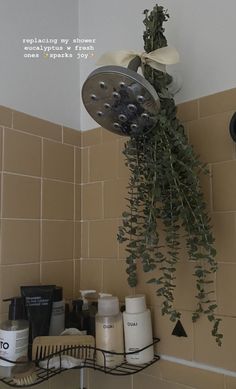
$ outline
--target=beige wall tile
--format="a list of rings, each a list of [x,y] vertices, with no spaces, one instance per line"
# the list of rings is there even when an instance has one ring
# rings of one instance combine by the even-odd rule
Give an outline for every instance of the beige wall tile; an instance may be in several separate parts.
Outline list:
[[[43,284],[55,284],[63,287],[63,294],[65,298],[72,298],[73,296],[74,279],[73,274],[73,261],[66,260],[68,261],[52,262],[44,262],[41,264],[42,274],[41,279]]]
[[[217,273],[217,292],[218,310],[220,314],[231,316],[236,316],[235,297],[235,290],[236,292],[235,286],[236,268],[236,264],[220,264]]]
[[[154,329],[154,336],[160,338],[161,340],[157,348],[158,353],[162,354],[169,355],[188,360],[192,360],[194,347],[193,340],[193,325],[191,316],[191,312],[183,311],[181,313],[181,322],[186,332],[187,337],[178,337],[171,334],[176,324],[170,321],[168,315],[162,316],[161,312],[160,307],[156,306],[154,309],[154,319],[153,323]]]
[[[234,144],[230,136],[228,128],[229,128],[229,124],[232,114],[228,112],[222,113],[212,116],[194,121],[188,124],[189,136],[189,141],[193,146],[196,153],[200,158],[204,162],[215,162],[233,159],[234,157]]]
[[[102,143],[118,140],[116,139],[120,139],[121,135],[114,133],[106,129],[102,128],[101,131],[102,129]]]
[[[104,220],[100,221],[91,221],[89,225],[89,252],[90,258],[117,258],[118,254],[118,243],[116,238],[117,234],[118,224],[116,220]]]
[[[196,307],[196,298],[197,290],[195,285],[196,283],[196,277],[193,276],[194,270],[194,263],[188,263],[185,262],[176,264],[176,288],[174,292],[175,305],[178,310],[194,310]]]
[[[37,135],[47,138],[56,140],[61,141],[62,139],[62,127],[59,125],[39,118],[31,116],[21,112],[13,111],[13,128],[28,132]]]
[[[63,143],[69,144],[72,145],[79,147],[81,146],[81,131],[64,126],[63,127]]]
[[[225,379],[225,389],[236,389],[236,378],[234,377],[226,376]]]
[[[177,116],[181,122],[185,122],[195,120],[198,118],[198,100],[194,100],[186,102],[185,102],[178,105],[177,110]]]
[[[43,140],[43,177],[54,179],[57,179],[65,181],[70,181],[70,182],[74,181],[74,148],[68,145],[58,143],[47,140]]]
[[[17,175],[4,174],[3,183],[3,217],[8,218],[27,218],[38,219],[40,216],[40,189],[41,185],[39,179]]]
[[[74,185],[71,183],[66,183],[55,181],[47,180],[43,180],[43,219],[71,220],[73,220],[74,216]]]
[[[1,259],[1,264],[16,264],[38,262],[40,258],[40,221],[18,220],[2,220],[2,236]]]
[[[5,129],[4,138],[4,170],[7,171],[22,174],[34,176],[41,176],[41,139],[38,137],[12,130],[8,129]]]
[[[81,225],[81,257],[83,258],[87,258],[89,255],[89,223],[87,222],[82,222]]]
[[[80,259],[81,257],[81,244],[82,236],[81,231],[82,229],[81,222],[75,222],[74,227],[75,231],[74,232],[74,258],[76,259]]]
[[[161,378],[161,370],[160,368],[161,364],[161,360],[157,361],[159,362],[153,364],[150,366],[144,369],[146,370],[144,372],[143,370],[143,374],[151,376],[158,378]],[[155,351],[154,351],[155,353],[157,352]]]
[[[1,106],[0,107],[0,125],[6,126],[8,127],[12,127],[12,110],[8,108]]]
[[[35,285],[39,284],[40,280],[40,268],[39,264],[26,264],[24,265],[2,266],[0,274],[0,280],[1,298],[4,299],[20,295],[20,286],[27,285]],[[2,303],[2,308],[1,312],[8,312],[8,303]]]
[[[77,220],[81,220],[81,210],[82,212],[81,205],[81,194],[82,186],[80,185],[75,185],[75,219]]]
[[[84,148],[82,149],[81,150],[81,183],[87,183],[89,180],[89,160],[90,148]],[[78,162],[77,163],[78,165]]]
[[[213,211],[232,211],[236,210],[236,204],[235,200],[236,196],[236,182],[235,178],[236,172],[236,161],[228,161],[230,162],[225,162],[217,164],[212,167],[212,172],[213,194]]]
[[[220,330],[224,335],[222,346],[220,347],[216,344],[215,340],[211,334],[212,326],[212,322],[211,324],[205,316],[200,319],[194,325],[194,330],[195,334],[194,337],[195,341],[194,350],[194,360],[203,363],[235,371],[235,367],[236,351],[235,347],[233,346],[236,342],[236,334],[235,330],[236,322],[236,318],[228,317],[224,317],[220,325]]]
[[[90,130],[82,132],[82,147],[85,147],[98,144],[101,143],[102,139],[102,128],[100,127]]]
[[[123,212],[126,210],[127,202],[126,197],[128,197],[128,191],[127,186],[128,184],[127,179],[115,179],[117,180],[108,181],[104,182],[104,214],[105,218],[112,218],[121,217]]]
[[[114,376],[107,374],[106,375],[102,372],[95,371],[91,371],[90,373],[89,380],[89,389],[121,389],[119,388],[126,389],[130,389],[132,388],[131,383],[131,376],[126,376],[120,377]]]
[[[42,221],[42,259],[47,261],[52,260],[56,260],[71,259],[73,258],[74,240],[74,222],[70,221]]]
[[[161,374],[163,379],[185,385],[199,389],[208,389],[212,388],[217,389],[224,389],[224,376],[220,374],[213,373],[205,370],[199,369],[194,368],[162,360],[160,363]]]
[[[81,264],[82,259],[80,258],[81,259],[76,259],[74,262],[74,278],[75,286],[74,291],[75,289],[75,293],[74,297],[76,298],[81,295],[80,292],[81,289],[82,291],[82,288],[80,284]]]
[[[81,289],[93,289],[97,291],[98,292],[102,291],[102,273],[103,267],[102,260],[96,259],[92,260],[88,259],[81,259],[81,261],[76,261],[76,275],[75,273],[76,290],[78,291]]]
[[[0,172],[2,169],[2,159],[3,143],[3,130],[0,126]]]
[[[150,376],[145,376],[147,375],[141,373],[134,376],[134,378],[133,389],[141,389],[145,388],[152,389],[187,389],[189,388],[187,387],[177,383],[166,381]],[[194,389],[193,387],[188,389]]]
[[[125,297],[126,296],[134,294],[134,290],[128,284],[127,280],[126,265],[125,261],[119,260],[103,260],[103,285],[102,289],[104,293],[109,293],[119,297],[120,301],[124,301]]]
[[[90,181],[94,181],[107,180],[117,178],[118,174],[118,142],[114,141],[115,142],[109,142],[102,144],[97,145],[90,147],[89,166],[89,173]]]
[[[64,373],[59,374],[54,377],[49,381],[50,389],[78,389],[80,380],[80,370],[71,370],[67,371],[62,372]]]
[[[82,150],[77,148],[75,150],[75,181],[77,184],[81,184],[82,182],[81,178],[82,168]]]
[[[199,103],[200,117],[208,116],[212,115],[216,113],[224,112],[228,111],[235,110],[236,106],[235,99],[236,101],[236,88],[233,88],[228,90],[211,95],[204,97],[200,98]]]
[[[130,174],[129,169],[125,164],[125,157],[123,153],[125,143],[127,142],[128,138],[121,138],[118,142],[118,177],[121,178],[129,178]]]
[[[235,240],[236,232],[236,221],[234,213],[214,213],[212,216],[213,233],[215,238],[215,247],[217,251],[217,255],[216,257],[218,261],[225,262],[236,262],[236,238]]]
[[[84,220],[101,219],[103,216],[103,183],[101,182],[96,182],[98,183],[87,184],[82,186],[82,219]]]

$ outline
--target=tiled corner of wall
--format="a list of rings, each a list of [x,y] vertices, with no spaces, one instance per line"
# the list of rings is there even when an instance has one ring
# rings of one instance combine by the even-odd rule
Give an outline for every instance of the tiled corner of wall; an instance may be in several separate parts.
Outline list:
[[[77,157],[80,153],[81,135],[79,131],[14,111],[4,107],[0,107],[0,155],[1,177],[1,205],[0,209],[1,227],[0,270],[0,299],[20,294],[19,287],[24,284],[53,283],[63,286],[65,298],[71,298],[76,294],[74,271],[76,261],[81,257],[80,249],[81,245],[76,243],[81,239],[75,235],[79,232],[76,227],[80,220],[81,203],[80,186],[81,165]],[[1,304],[1,314],[5,313],[7,309],[6,304]]]
[[[187,262],[186,251],[182,250],[183,260],[178,266],[175,297],[177,308],[182,312],[181,321],[189,337],[181,338],[171,335],[174,324],[160,314],[160,302],[156,296],[154,287],[145,283],[151,275],[144,275],[138,267],[139,281],[136,292],[145,293],[153,315],[154,334],[162,339],[158,348],[161,353],[175,357],[222,367],[236,371],[232,363],[236,358],[236,349],[229,346],[230,339],[232,333],[236,314],[234,303],[236,295],[234,284],[236,268],[235,256],[236,252],[235,240],[236,228],[236,182],[235,178],[236,162],[235,146],[229,134],[229,123],[236,105],[235,100],[236,90],[235,89],[183,103],[178,106],[178,116],[184,125],[190,142],[201,159],[208,164],[210,175],[200,177],[202,188],[212,220],[213,230],[216,238],[217,258],[219,266],[215,284],[219,313],[224,319],[225,345],[219,348],[214,344],[209,323],[203,319],[193,325],[191,318],[191,314],[195,307],[195,289],[193,273],[194,264]],[[91,285],[95,288],[118,295],[122,300],[127,293],[135,293],[127,285],[125,269],[125,249],[117,245],[116,238],[117,227],[121,222],[121,216],[126,204],[125,198],[129,172],[125,164],[122,152],[126,139],[99,128],[82,133],[82,147],[80,155],[82,166],[82,219],[83,233],[81,243],[83,247],[80,271],[80,284],[87,288]],[[142,381],[139,376],[133,380],[133,388],[154,387],[158,384],[162,388],[204,388],[215,387],[223,389],[226,384],[223,376],[192,368],[175,366],[174,370],[170,370],[170,364],[162,370],[161,376],[157,376],[158,363]],[[228,388],[233,387],[233,379],[227,381]]]
[[[154,333],[162,339],[157,351],[169,356],[198,362],[235,371],[236,348],[232,346],[235,342],[235,309],[236,245],[236,173],[236,159],[235,146],[229,135],[228,127],[230,119],[236,107],[236,89],[223,92],[180,104],[178,108],[178,115],[185,126],[188,137],[196,152],[209,167],[210,175],[201,177],[202,188],[212,220],[219,267],[215,282],[216,296],[219,314],[223,319],[224,342],[222,348],[217,347],[211,335],[210,323],[203,318],[193,325],[191,315],[195,305],[195,288],[192,275],[193,263],[187,262],[186,251],[182,250],[182,261],[178,264],[175,296],[177,308],[182,312],[181,320],[188,338],[179,338],[172,335],[174,324],[160,314],[160,302],[157,297],[153,285],[146,284],[148,275],[144,275],[138,266],[139,284],[134,291],[127,284],[125,247],[119,245],[116,236],[126,204],[125,200],[129,175],[122,152],[126,138],[115,135],[101,128],[80,132],[0,106],[0,221],[1,225],[0,270],[0,298],[9,297],[18,293],[20,284],[55,283],[63,285],[66,298],[78,296],[79,289],[91,288],[116,295],[123,301],[126,295],[136,292],[145,293],[152,312]],[[159,387],[164,389],[205,388],[230,389],[236,387],[235,378],[166,361],[162,361],[136,377],[125,379],[112,379],[100,373],[90,374],[90,387],[124,387],[138,389]],[[6,304],[1,304],[1,315],[6,313]]]

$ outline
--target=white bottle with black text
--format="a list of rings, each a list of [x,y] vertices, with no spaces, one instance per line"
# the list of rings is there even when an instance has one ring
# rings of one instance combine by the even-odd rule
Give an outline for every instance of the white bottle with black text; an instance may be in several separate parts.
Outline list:
[[[137,365],[147,363],[151,361],[154,357],[154,351],[152,343],[153,342],[152,331],[151,317],[150,310],[146,308],[145,295],[136,295],[132,296],[125,297],[126,312],[123,312],[124,330],[125,344],[125,349],[126,353],[137,351],[138,352],[126,355],[126,359],[128,363]],[[139,350],[149,345],[152,345],[139,353]]]

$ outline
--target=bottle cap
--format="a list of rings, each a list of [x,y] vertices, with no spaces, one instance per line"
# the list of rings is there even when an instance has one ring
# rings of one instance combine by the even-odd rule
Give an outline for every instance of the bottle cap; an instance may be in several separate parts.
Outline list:
[[[104,316],[110,316],[117,315],[119,312],[119,301],[117,297],[110,297],[106,296],[108,297],[103,297],[98,299],[98,314]]]
[[[63,288],[61,286],[57,286],[54,288],[53,295],[53,302],[57,302],[63,300]]]
[[[146,304],[145,295],[141,294],[136,294],[138,295],[128,296],[125,298],[126,312],[129,313],[140,313],[145,311],[146,309]]]
[[[2,300],[5,301],[3,302],[9,301],[11,302],[9,306],[9,310],[8,317],[9,320],[26,320],[26,313],[25,309],[24,298],[22,297],[14,297],[12,298]]]

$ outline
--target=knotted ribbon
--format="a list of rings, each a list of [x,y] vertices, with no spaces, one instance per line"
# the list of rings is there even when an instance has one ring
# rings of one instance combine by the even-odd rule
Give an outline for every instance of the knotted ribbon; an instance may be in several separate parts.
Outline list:
[[[138,56],[140,57],[142,64],[146,64],[150,66],[154,69],[158,70],[162,72],[166,72],[166,65],[170,65],[175,64],[179,62],[179,54],[176,49],[172,47],[166,46],[167,47],[160,48],[148,53],[144,52],[129,51],[123,50],[118,51],[114,52],[108,52],[102,55],[96,63],[98,65],[115,65],[120,66],[127,67],[131,60]]]

